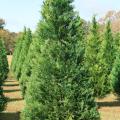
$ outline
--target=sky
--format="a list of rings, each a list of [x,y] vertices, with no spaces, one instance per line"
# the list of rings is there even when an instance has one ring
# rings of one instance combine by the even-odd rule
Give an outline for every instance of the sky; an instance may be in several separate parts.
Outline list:
[[[37,24],[41,17],[40,13],[43,0],[0,0],[0,18],[1,18],[5,19],[6,23],[5,28],[13,32],[18,32],[22,30],[24,26],[31,28],[33,32],[36,28]],[[80,15],[80,17],[88,21],[88,20],[92,20],[91,19],[94,14],[98,16],[99,17],[105,15],[106,12],[110,10],[116,10],[116,11],[120,10],[120,0],[75,0],[74,4],[73,2],[76,11],[78,11]]]

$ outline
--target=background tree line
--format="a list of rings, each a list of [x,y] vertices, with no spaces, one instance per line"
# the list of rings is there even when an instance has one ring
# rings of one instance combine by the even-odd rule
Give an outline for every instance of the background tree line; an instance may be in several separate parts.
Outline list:
[[[16,40],[16,36],[17,37],[19,33],[11,32],[8,30],[4,28],[5,24],[6,24],[5,21],[6,20],[0,19],[0,36],[4,41],[5,46],[7,53],[8,54],[12,54],[14,50]]]

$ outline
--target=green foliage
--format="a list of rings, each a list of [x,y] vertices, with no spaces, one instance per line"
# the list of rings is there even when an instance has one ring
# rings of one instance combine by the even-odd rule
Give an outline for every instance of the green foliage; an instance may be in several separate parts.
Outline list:
[[[112,34],[111,28],[110,26],[110,22],[109,20],[106,26],[105,34],[104,34],[102,43],[101,52],[101,61],[100,59],[101,67],[101,75],[102,83],[101,81],[102,86],[101,93],[102,96],[107,94],[111,92],[112,88],[111,80],[110,78],[110,74],[112,70],[113,65],[115,57],[114,41]]]
[[[85,66],[88,71],[89,80],[91,80],[93,82],[94,94],[97,97],[102,97],[111,92],[112,90],[112,86],[110,76],[114,61],[116,53],[115,45],[118,46],[113,39],[112,33],[110,25],[110,21],[108,21],[104,34],[101,35],[101,32],[100,34],[98,24],[95,18],[94,16],[93,19],[93,20],[90,34],[86,43],[85,54]]]
[[[113,66],[110,76],[111,81],[112,83],[113,91],[119,95],[120,95],[120,35],[118,32],[115,36],[115,42],[116,42],[115,46],[116,50],[116,55],[115,53],[116,56]]]
[[[32,39],[32,35],[30,29],[28,29],[28,30],[24,32],[24,37],[23,37],[21,49],[17,63],[16,73],[15,71],[15,73],[18,80],[19,80],[19,79],[21,76],[21,72],[23,65],[24,62],[28,53],[29,47],[31,43]]]
[[[32,70],[28,72],[30,72],[30,76],[25,86],[27,87],[25,94],[26,105],[24,111],[22,112],[21,119],[24,120],[99,120],[99,115],[97,111],[96,105],[94,101],[93,92],[91,88],[91,80],[90,83],[86,77],[86,73],[84,69],[84,42],[83,34],[82,25],[81,21],[79,17],[73,10],[72,4],[73,0],[46,0],[44,3],[42,13],[43,20],[39,24],[37,31],[36,41],[35,44],[37,47],[34,52],[37,57],[33,58],[31,64]],[[29,47],[33,47],[34,44]],[[29,69],[31,68],[26,68]]]
[[[0,111],[1,113],[4,109],[6,104],[6,99],[3,94],[3,90],[0,84]]]
[[[7,57],[5,47],[2,40],[0,38],[0,81],[2,84],[3,80],[5,80],[7,77],[8,71],[9,71]]]
[[[24,32],[19,36],[17,41],[18,41],[16,45],[15,50],[13,56],[12,64],[11,65],[11,69],[18,80],[19,80],[19,79],[21,76],[22,68],[25,60],[28,53],[29,47],[31,43],[32,39],[32,35],[30,29],[26,30],[26,28],[24,28]]]
[[[100,44],[101,43],[100,40],[99,27],[95,17],[93,17],[92,23],[90,31],[88,38],[86,42],[85,51],[85,66],[88,72],[88,78],[91,82],[92,80],[92,85],[94,89],[94,94],[95,96],[99,96],[100,95],[101,87],[100,78],[99,80],[100,75],[100,71],[99,62],[100,62],[99,60]]]
[[[112,71],[110,76],[112,81],[113,91],[119,95],[120,95],[120,55],[118,54],[115,61]]]
[[[8,66],[7,57],[5,49],[3,42],[3,39],[2,41],[0,37],[0,112],[4,110],[6,100],[5,102],[5,98],[3,94],[2,86],[4,81],[7,77],[8,71],[9,71]]]
[[[36,39],[36,37],[34,37],[29,49],[28,53],[24,62],[23,65],[21,72],[21,76],[19,81],[20,81],[21,88],[23,96],[25,95],[27,82],[28,82],[31,76],[32,71],[33,67],[34,66],[38,66],[36,65],[35,64],[36,61],[39,57],[39,55],[37,54],[39,50],[38,48],[40,47],[39,43],[39,39]]]
[[[21,52],[23,40],[24,39],[24,35],[26,32],[26,28],[25,28],[23,33],[18,37],[16,41],[17,41],[13,55],[11,66],[11,69],[14,74],[15,74],[17,65],[18,65],[18,60]]]

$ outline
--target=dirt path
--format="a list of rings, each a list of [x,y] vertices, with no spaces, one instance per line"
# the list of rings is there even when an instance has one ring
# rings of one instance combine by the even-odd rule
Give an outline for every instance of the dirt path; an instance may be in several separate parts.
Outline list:
[[[14,78],[10,76],[9,77],[4,84],[3,88],[5,97],[7,97],[7,105],[5,111],[3,111],[0,115],[0,120],[19,120],[19,114],[21,110],[22,110],[24,106],[24,102],[22,98],[20,89],[18,81],[14,80]]]
[[[11,74],[12,73],[9,73],[8,78],[5,82],[3,86],[3,89],[5,97],[7,97],[7,105],[5,111],[3,111],[0,115],[0,120],[19,120],[19,116],[20,112],[23,108],[24,106],[24,102],[22,98],[20,89],[19,82],[16,80],[14,78]],[[11,64],[12,56],[8,56],[8,58],[9,66]]]
[[[120,99],[116,96],[112,94],[109,95],[103,99],[99,100],[97,100],[99,107],[100,105],[99,111],[101,116],[101,120],[120,120]]]

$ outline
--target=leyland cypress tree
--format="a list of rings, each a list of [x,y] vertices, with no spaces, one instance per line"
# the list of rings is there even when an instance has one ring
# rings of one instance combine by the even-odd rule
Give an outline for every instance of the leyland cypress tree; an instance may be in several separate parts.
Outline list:
[[[17,41],[15,47],[15,48],[12,59],[11,68],[12,72],[15,72],[16,66],[16,62],[18,58],[20,50],[21,37],[20,36],[15,40]]]
[[[38,39],[42,39],[39,41],[40,45],[37,51],[36,50],[36,55],[39,56],[38,59],[34,59],[34,63],[31,76],[29,81],[27,84],[27,89],[25,98],[26,102],[25,110],[22,114],[22,120],[98,120],[99,117],[94,100],[93,94],[93,90],[90,88],[90,84],[88,80],[86,80],[83,63],[83,40],[82,27],[79,16],[74,12],[72,4],[73,0],[46,0],[44,3],[42,13],[43,20],[40,23],[41,27],[40,28],[40,32],[38,32]]]
[[[0,38],[0,112],[4,110],[5,103],[5,99],[3,93],[3,89],[2,88],[3,82],[6,78],[8,73],[8,65],[6,52],[5,47],[2,40]]]
[[[0,80],[2,83],[4,79],[5,80],[7,77],[8,72],[9,70],[8,65],[7,56],[6,52],[5,47],[2,40],[0,38]]]
[[[92,80],[92,86],[94,89],[94,94],[95,96],[99,96],[101,89],[102,86],[100,84],[100,78],[99,80],[100,75],[99,77],[100,71],[99,60],[100,44],[100,37],[99,30],[99,26],[96,20],[95,15],[93,18],[91,27],[90,32],[88,36],[88,38],[86,42],[85,55],[85,66],[88,72],[88,78],[91,82]]]
[[[109,23],[107,23],[105,32],[103,38],[101,50],[101,69],[102,75],[101,73],[101,78],[103,82],[102,83],[103,89],[102,87],[101,94],[104,95],[105,95],[111,92],[112,88],[111,80],[110,79],[110,75],[113,65],[115,57],[114,41],[113,38],[111,29],[110,25],[110,21],[107,22]]]
[[[120,54],[120,48],[119,48],[117,56],[115,60],[115,63],[113,65],[112,71],[110,75],[111,80],[110,78],[112,84],[113,90],[113,92],[118,93],[116,94],[120,95],[120,57],[119,52]]]
[[[34,63],[35,65],[35,61],[33,60],[37,60],[39,56],[38,57],[36,53],[38,52],[38,48],[40,48],[39,41],[40,40],[35,38],[37,37],[34,37],[30,46],[28,53],[24,62],[23,65],[21,72],[21,76],[19,82],[20,80],[20,84],[23,96],[24,97],[26,90],[27,83],[29,80],[31,76],[33,67],[34,65],[35,67]]]
[[[29,29],[26,31],[25,31],[24,35],[25,33],[24,38],[22,41],[22,44],[21,51],[19,55],[19,58],[17,63],[16,74],[17,79],[19,79],[21,75],[21,72],[23,65],[24,62],[28,53],[29,47],[31,43],[32,39],[32,37],[31,30]]]
[[[115,49],[116,47],[115,53],[116,57],[114,61],[114,62],[110,76],[110,79],[112,84],[113,92],[118,93],[116,94],[120,95],[120,33],[117,33],[115,36],[115,42],[116,40]]]
[[[15,76],[17,65],[18,67],[18,61],[21,53],[22,45],[23,42],[25,37],[26,32],[26,28],[24,28],[24,32],[20,34],[21,35],[17,38],[16,42],[17,40],[16,46],[14,51],[12,60],[11,69],[13,72]]]

